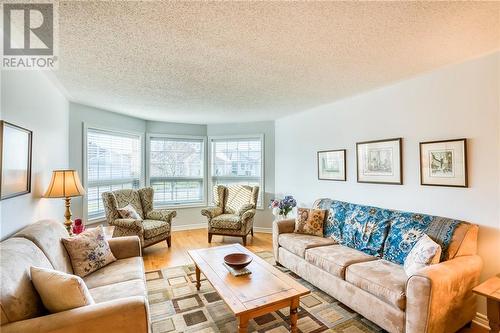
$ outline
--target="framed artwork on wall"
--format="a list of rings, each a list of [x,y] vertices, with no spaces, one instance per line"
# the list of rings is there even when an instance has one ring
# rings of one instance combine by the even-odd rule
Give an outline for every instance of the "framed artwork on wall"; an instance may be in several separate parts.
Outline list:
[[[360,183],[397,184],[398,185],[402,184],[402,137],[382,140],[370,141],[356,143],[357,171],[357,181]]]
[[[467,144],[466,139],[455,139],[442,141],[420,142],[420,171],[421,185],[460,187],[468,187],[467,164]]]
[[[318,179],[323,180],[346,181],[346,151],[344,148],[339,150],[317,151],[318,175]]]
[[[0,120],[0,200],[11,198],[31,192],[31,173],[32,151],[32,131],[23,128]]]

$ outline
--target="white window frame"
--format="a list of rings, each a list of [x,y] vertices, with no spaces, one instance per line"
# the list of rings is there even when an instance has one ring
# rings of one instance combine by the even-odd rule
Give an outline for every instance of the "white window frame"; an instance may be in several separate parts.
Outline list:
[[[155,208],[187,208],[206,207],[207,205],[207,162],[207,136],[184,135],[162,134],[150,133],[146,133],[146,150],[145,154],[146,164],[145,172],[146,178],[146,186],[150,186],[150,142],[152,137],[158,137],[174,139],[190,139],[203,140],[203,159],[204,159],[202,164],[203,168],[203,186],[202,190],[203,198],[202,202],[198,203],[182,203],[167,205],[163,205],[155,206]]]
[[[114,128],[97,126],[87,123],[83,123],[83,154],[82,158],[83,162],[83,167],[82,171],[83,179],[83,186],[87,192],[88,186],[88,149],[87,145],[88,133],[88,129],[93,130],[111,133],[112,134],[117,134],[140,137],[140,163],[139,186],[143,187],[145,183],[144,177],[145,173],[145,159],[144,155],[145,147],[144,132],[130,131]],[[83,212],[85,220],[89,223],[96,223],[106,221],[106,216],[89,219],[88,216],[88,194],[85,194],[82,201],[83,205]]]
[[[208,172],[207,177],[210,190],[214,185],[212,178],[212,159],[213,155],[212,148],[212,142],[213,140],[250,139],[259,139],[261,142],[261,183],[259,187],[259,194],[260,204],[255,207],[259,210],[264,210],[265,208],[264,202],[265,198],[265,138],[264,134],[249,134],[247,135],[224,135],[208,136]],[[209,201],[210,205],[213,205],[213,191],[209,191]]]

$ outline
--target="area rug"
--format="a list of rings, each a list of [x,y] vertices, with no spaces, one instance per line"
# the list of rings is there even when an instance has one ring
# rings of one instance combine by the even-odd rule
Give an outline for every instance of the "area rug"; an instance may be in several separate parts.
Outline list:
[[[237,320],[207,280],[202,275],[200,292],[196,290],[195,281],[195,270],[193,265],[187,265],[146,272],[147,285],[153,333],[186,333],[190,332],[207,333],[230,333],[237,332]],[[312,333],[329,332],[348,333],[385,332],[385,331],[325,293],[310,284],[285,268],[278,268],[311,290],[311,294],[301,298],[298,314],[298,329],[300,333]],[[252,319],[249,323],[248,331],[260,333],[282,333],[289,332],[289,308],[284,309]],[[270,251],[256,253],[262,258],[274,265],[273,255]]]

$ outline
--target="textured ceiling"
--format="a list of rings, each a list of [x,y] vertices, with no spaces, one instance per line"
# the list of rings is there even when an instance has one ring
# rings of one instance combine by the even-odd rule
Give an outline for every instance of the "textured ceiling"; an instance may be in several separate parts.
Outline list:
[[[78,2],[59,2],[60,42],[60,66],[56,75],[72,100],[147,119],[197,123],[269,120],[355,94],[449,64],[463,61],[498,49],[500,44],[500,2],[486,2]]]

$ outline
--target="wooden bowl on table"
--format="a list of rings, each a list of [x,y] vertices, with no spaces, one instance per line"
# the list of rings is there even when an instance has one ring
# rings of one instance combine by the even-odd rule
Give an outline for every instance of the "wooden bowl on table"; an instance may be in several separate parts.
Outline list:
[[[231,253],[233,254],[229,254],[224,257],[224,261],[227,265],[236,270],[238,270],[242,269],[248,265],[249,264],[250,264],[253,258],[249,255],[242,253]]]

